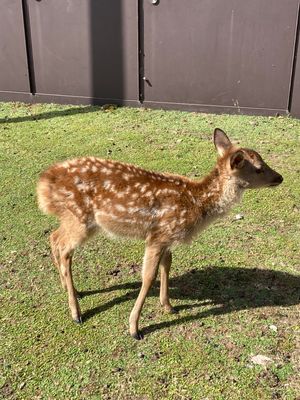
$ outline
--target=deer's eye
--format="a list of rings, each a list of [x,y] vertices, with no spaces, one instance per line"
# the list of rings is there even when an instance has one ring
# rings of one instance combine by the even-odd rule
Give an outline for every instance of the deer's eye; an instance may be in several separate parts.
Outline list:
[[[261,168],[256,168],[255,172],[258,174],[259,174],[263,173],[263,169]]]

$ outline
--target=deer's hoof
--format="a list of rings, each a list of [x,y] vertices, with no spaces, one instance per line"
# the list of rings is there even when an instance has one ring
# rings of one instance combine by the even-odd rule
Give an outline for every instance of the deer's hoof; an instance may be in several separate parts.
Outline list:
[[[78,324],[82,324],[83,322],[82,318],[80,315],[79,317],[74,319],[74,322]]]
[[[178,314],[178,310],[177,310],[170,305],[168,305],[164,307],[165,311],[166,312],[170,314]]]
[[[144,337],[143,333],[140,331],[135,332],[137,333],[133,333],[131,334],[132,338],[133,338],[137,340],[142,340]]]

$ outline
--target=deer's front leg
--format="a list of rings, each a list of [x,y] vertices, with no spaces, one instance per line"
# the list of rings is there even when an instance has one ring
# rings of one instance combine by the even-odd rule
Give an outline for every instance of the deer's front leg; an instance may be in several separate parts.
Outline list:
[[[164,253],[161,259],[160,264],[161,271],[160,288],[160,302],[161,304],[167,312],[171,313],[175,313],[174,309],[170,303],[169,296],[169,273],[172,261],[172,256],[171,252],[168,248]]]
[[[72,252],[61,254],[61,271],[65,281],[68,293],[69,305],[71,313],[73,320],[77,323],[82,323],[81,313],[77,297],[77,292],[74,286],[72,275],[72,271],[71,267],[72,263]]]
[[[158,268],[164,249],[156,245],[156,246],[147,245],[145,252],[143,267],[142,272],[142,286],[137,299],[130,315],[129,322],[129,327],[130,333],[132,337],[138,340],[142,339],[143,337],[142,333],[138,329],[138,324],[142,308],[149,290],[156,278]]]

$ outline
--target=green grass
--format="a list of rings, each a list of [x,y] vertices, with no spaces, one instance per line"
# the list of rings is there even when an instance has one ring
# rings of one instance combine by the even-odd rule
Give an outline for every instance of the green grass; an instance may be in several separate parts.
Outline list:
[[[300,229],[300,121],[289,118],[271,118],[156,111],[122,108],[73,107],[69,106],[6,104],[0,105],[0,247],[0,305],[0,398],[17,399],[123,399],[134,400],[167,399],[177,400],[200,399],[296,399],[300,392],[299,371],[300,365],[299,316],[300,290],[299,257]],[[284,176],[284,183],[278,188],[247,192],[242,202],[224,219],[211,226],[190,246],[176,247],[171,274],[171,299],[180,314],[168,315],[161,310],[158,300],[158,284],[154,287],[146,301],[140,324],[145,334],[144,341],[136,342],[128,335],[128,317],[139,289],[143,243],[97,237],[75,254],[73,271],[77,288],[87,294],[80,302],[85,321],[81,327],[73,324],[69,315],[66,295],[60,287],[58,275],[51,262],[48,241],[49,232],[57,225],[55,219],[42,215],[36,207],[35,186],[39,173],[49,165],[59,160],[84,155],[94,155],[134,163],[149,169],[179,173],[192,177],[204,175],[213,167],[216,157],[211,137],[215,126],[223,128],[235,142],[257,149],[269,164]],[[253,365],[251,357],[258,354],[269,356],[274,362],[266,366]],[[243,213],[244,220],[234,221],[235,213]],[[270,325],[276,325],[277,331],[270,330]]]

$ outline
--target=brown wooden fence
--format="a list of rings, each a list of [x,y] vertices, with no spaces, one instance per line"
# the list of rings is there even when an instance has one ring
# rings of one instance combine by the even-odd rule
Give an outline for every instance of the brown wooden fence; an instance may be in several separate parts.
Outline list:
[[[111,103],[169,109],[273,115],[277,114],[290,114],[300,117],[300,61],[299,38],[299,0],[159,0],[0,0],[0,101],[53,102],[75,104],[98,104]]]

